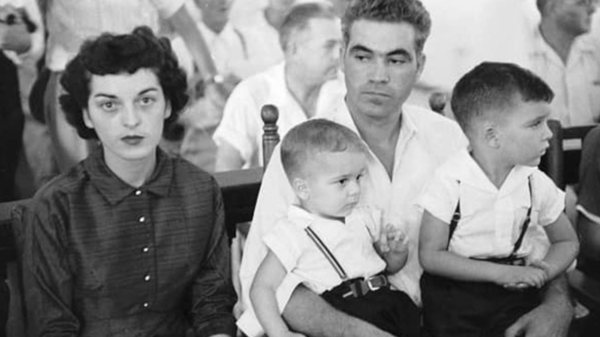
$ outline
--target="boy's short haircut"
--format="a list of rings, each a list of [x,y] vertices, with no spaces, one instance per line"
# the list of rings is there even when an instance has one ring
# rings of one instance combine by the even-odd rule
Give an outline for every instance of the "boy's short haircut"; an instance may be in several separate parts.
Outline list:
[[[295,5],[294,5],[284,19],[279,30],[280,39],[280,43],[282,50],[286,51],[287,49],[292,35],[307,28],[310,20],[315,19],[338,19],[331,5],[325,3],[311,2]]]
[[[167,38],[155,36],[150,28],[144,26],[135,28],[131,34],[119,34],[105,33],[96,38],[87,40],[83,44],[75,58],[69,62],[60,80],[65,92],[59,99],[67,120],[77,131],[80,137],[84,139],[98,139],[95,129],[88,128],[84,123],[83,112],[88,106],[91,79],[93,75],[133,74],[140,69],[150,69],[155,73],[162,89],[167,103],[171,109],[171,116],[165,120],[164,129],[168,129],[177,119],[179,114],[184,108],[188,101],[186,73],[180,68]]]
[[[546,102],[550,103],[554,97],[554,93],[544,81],[532,72],[511,63],[483,62],[467,73],[458,81],[453,91],[451,101],[451,107],[458,123],[465,132],[469,129],[474,118],[483,115],[491,110],[504,111],[514,104],[514,99],[519,96],[523,101]]]
[[[407,23],[413,26],[416,32],[415,41],[415,49],[418,55],[422,54],[425,43],[430,33],[431,27],[431,19],[428,11],[419,0],[354,0],[350,4],[342,18],[342,30],[344,43],[347,47],[350,37],[350,30],[355,21],[366,20],[377,22],[392,23]]]
[[[282,142],[280,151],[282,164],[285,172],[290,182],[296,177],[305,175],[303,171],[306,165],[315,154],[323,152],[340,152],[349,151],[363,153],[368,153],[368,148],[355,132],[344,126],[334,122],[324,119],[311,119],[294,127],[287,133]]]

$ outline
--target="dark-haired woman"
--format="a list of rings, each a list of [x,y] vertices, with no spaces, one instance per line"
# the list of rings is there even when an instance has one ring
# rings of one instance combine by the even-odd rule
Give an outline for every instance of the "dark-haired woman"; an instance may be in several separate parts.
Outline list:
[[[183,336],[193,330],[197,336],[232,336],[235,332],[234,318],[231,313],[235,298],[229,267],[229,251],[223,219],[223,207],[219,187],[211,176],[183,160],[171,158],[158,148],[163,129],[175,120],[187,103],[185,74],[180,70],[167,40],[158,38],[145,26],[125,35],[105,34],[83,45],[79,53],[68,65],[61,81],[66,93],[59,99],[68,121],[83,139],[98,139],[99,145],[87,158],[40,190],[23,216],[24,228],[23,267],[27,312],[27,324],[32,336]]]

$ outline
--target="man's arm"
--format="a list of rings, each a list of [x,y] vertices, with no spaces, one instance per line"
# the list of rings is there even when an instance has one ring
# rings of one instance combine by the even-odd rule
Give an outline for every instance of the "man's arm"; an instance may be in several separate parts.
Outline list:
[[[373,325],[357,318],[348,315],[334,308],[318,295],[300,284],[294,291],[291,298],[283,311],[283,317],[290,329],[312,337],[362,337],[366,336],[373,337],[392,337],[392,335],[379,329]]]
[[[505,334],[506,337],[516,337],[520,336],[533,337],[563,337],[567,336],[573,316],[573,307],[568,288],[567,276],[563,274],[549,283],[546,288],[543,301],[540,305],[517,320],[512,326],[508,328]]]
[[[580,211],[577,220],[577,227],[581,240],[581,256],[592,261],[600,262],[600,223],[598,223],[589,218],[586,214]]]

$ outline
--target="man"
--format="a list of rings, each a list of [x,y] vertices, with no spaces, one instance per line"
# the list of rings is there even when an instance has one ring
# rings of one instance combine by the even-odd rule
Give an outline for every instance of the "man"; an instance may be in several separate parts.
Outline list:
[[[416,253],[422,210],[417,207],[417,199],[435,169],[450,155],[466,145],[465,137],[454,122],[427,110],[404,104],[426,61],[422,51],[430,29],[429,15],[418,0],[360,0],[352,3],[343,20],[344,41],[342,55],[347,91],[345,101],[327,117],[356,131],[367,144],[371,152],[367,175],[363,181],[362,201],[383,209],[385,221],[396,225],[407,233],[410,240],[408,264],[398,273],[388,277],[392,285],[408,294],[416,303],[420,303],[419,279],[421,272]],[[249,306],[248,291],[257,267],[266,252],[261,239],[285,213],[286,207],[294,201],[291,188],[285,181],[279,154],[276,150],[265,173],[244,253],[240,274],[244,304]],[[311,336],[390,336],[369,325],[334,310],[315,294],[301,286],[296,288],[282,315],[292,329]],[[515,336],[523,332],[528,336],[564,336],[570,322],[572,311],[566,292],[566,285],[562,279],[548,287],[544,304],[520,318],[507,332],[507,336]]]
[[[546,81],[555,93],[555,98],[552,103],[553,111],[553,117],[561,121],[562,126],[572,126],[596,123],[600,122],[600,46],[589,33],[591,29],[592,15],[595,11],[597,4],[596,0],[537,0],[537,7],[541,15],[541,21],[538,28],[534,33],[533,49],[529,53],[530,68]]]
[[[282,24],[280,32],[280,42],[285,54],[285,61],[240,83],[234,90],[226,104],[221,123],[215,132],[214,139],[218,147],[216,162],[216,171],[262,166],[262,129],[263,123],[260,116],[261,107],[266,104],[273,104],[279,108],[279,132],[282,137],[291,127],[324,111],[330,110],[337,96],[343,92],[343,84],[337,80],[339,51],[341,39],[339,20],[329,6],[317,3],[307,3],[294,6]]]

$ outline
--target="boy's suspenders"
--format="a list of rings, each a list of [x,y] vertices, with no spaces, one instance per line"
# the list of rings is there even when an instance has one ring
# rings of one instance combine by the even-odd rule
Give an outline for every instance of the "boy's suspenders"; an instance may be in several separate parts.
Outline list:
[[[335,257],[314,231],[310,227],[306,227],[305,230],[310,239],[311,239],[329,262],[338,274],[342,280],[344,282],[348,280],[348,276],[343,268],[339,263]]]
[[[509,256],[501,259],[511,260],[515,260],[517,252],[520,248],[526,232],[530,223],[531,218],[531,214],[533,203],[533,196],[532,189],[531,176],[529,176],[528,181],[529,190],[530,194],[530,206],[527,212],[526,217],[521,228],[520,234],[517,240],[514,245],[513,250]],[[449,247],[451,239],[456,229],[461,217],[460,204],[460,199],[459,197],[455,211],[449,225],[449,231],[448,244],[447,248]],[[458,182],[460,186],[460,181],[458,181]]]
[[[358,278],[349,279],[347,274],[335,257],[315,232],[310,227],[306,227],[305,231],[310,238],[325,257],[337,273],[343,282],[331,291],[340,292],[343,298],[351,296],[356,297],[361,297],[371,291],[375,291],[381,288],[389,287],[389,283],[385,275],[381,274],[374,275],[366,279]]]

